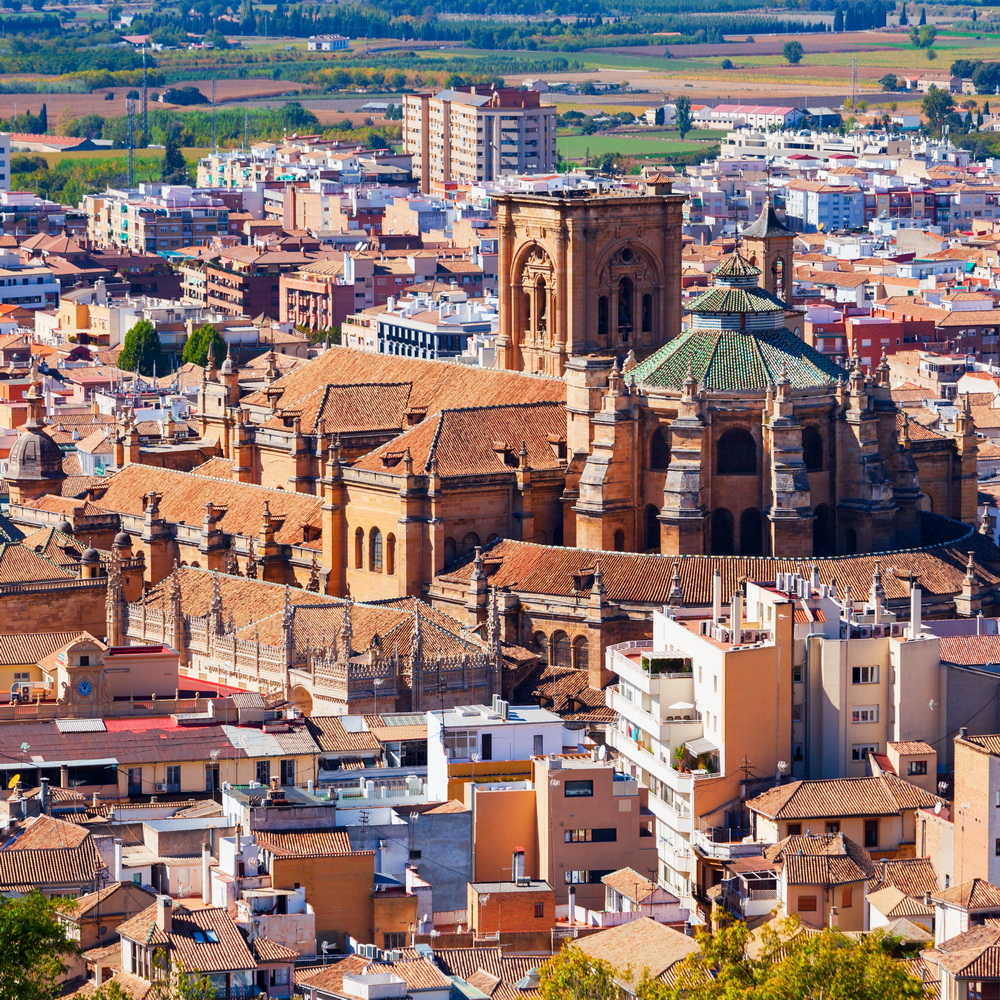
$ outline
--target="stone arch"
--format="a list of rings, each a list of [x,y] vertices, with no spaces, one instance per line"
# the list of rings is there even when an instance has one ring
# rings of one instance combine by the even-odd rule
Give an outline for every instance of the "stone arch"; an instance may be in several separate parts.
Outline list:
[[[710,555],[731,555],[735,553],[734,534],[734,519],[732,513],[727,508],[716,508],[711,514],[710,535]]]
[[[463,554],[470,553],[474,551],[477,546],[478,548],[481,544],[480,538],[478,534],[474,532],[468,532],[464,537],[462,543],[462,548]]]
[[[443,544],[443,561],[445,566],[449,565],[455,561],[457,557],[457,545],[455,539],[451,537],[446,537]]]
[[[559,630],[552,634],[551,641],[551,665],[558,667],[571,668],[573,664],[572,661],[572,646],[570,638],[565,631]]]
[[[771,278],[774,294],[783,300],[787,299],[787,277],[785,269],[785,263],[783,257],[776,257],[772,263],[771,268]]]
[[[369,569],[373,572],[381,572],[383,568],[383,559],[384,553],[382,532],[376,527],[372,527],[369,537]]]
[[[635,283],[631,277],[625,275],[619,278],[617,286],[617,331],[619,339],[624,343],[628,341],[629,337],[635,328]]]
[[[577,636],[572,643],[572,656],[574,669],[587,671],[589,656],[589,645],[586,636]]]
[[[309,691],[300,685],[294,687],[291,693],[291,700],[293,707],[307,717],[311,715],[313,710],[313,698]]]
[[[671,449],[669,433],[666,427],[660,425],[654,432],[650,440],[650,459],[649,468],[653,471],[666,471],[669,467],[671,456]]]
[[[610,332],[609,309],[610,311],[608,295],[601,295],[598,299],[598,326],[597,328],[599,337],[607,337]]]
[[[852,528],[848,528],[845,532],[844,538],[845,540],[845,550],[844,554],[851,555],[857,554],[857,549],[858,543],[856,530]]]
[[[191,568],[201,568],[200,563],[196,560],[190,563]]]
[[[716,473],[720,475],[756,475],[758,468],[757,454],[758,446],[752,434],[744,428],[734,427],[723,432],[716,443]]]
[[[496,533],[494,532],[489,534],[486,541],[486,545],[488,546],[499,539],[501,537]]]
[[[821,471],[826,467],[823,436],[819,428],[813,424],[808,424],[802,430],[802,445],[803,461],[808,472]]]
[[[833,515],[831,509],[826,504],[819,504],[814,511],[814,518],[812,531],[813,535],[813,556],[827,556],[835,554],[833,540],[834,536],[833,527]]]
[[[549,661],[549,642],[548,638],[544,632],[538,631],[534,633],[532,640],[532,648],[538,654],[540,661],[543,665],[547,665]]]
[[[391,533],[386,536],[385,543],[385,571],[387,575],[395,575],[395,569],[396,539],[394,534]]]
[[[614,551],[625,551],[625,533],[623,529],[619,529],[614,532],[613,541]]]
[[[644,523],[645,545],[646,550],[658,552],[660,549],[660,532],[659,509],[654,505],[651,504],[646,506],[644,513]]]
[[[742,556],[760,556],[764,554],[763,533],[763,525],[761,513],[757,508],[750,507],[744,510],[740,517],[740,542],[739,549]]]
[[[358,527],[355,532],[354,557],[354,561],[355,569],[362,569],[364,564],[364,528]]]
[[[646,333],[652,332],[653,318],[653,293],[646,293],[642,295],[641,306],[641,332]]]

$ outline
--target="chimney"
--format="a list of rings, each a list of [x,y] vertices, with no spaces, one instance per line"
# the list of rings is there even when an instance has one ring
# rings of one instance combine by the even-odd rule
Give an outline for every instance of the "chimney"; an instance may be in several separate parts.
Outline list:
[[[922,625],[921,618],[922,607],[921,598],[922,600],[921,589],[917,586],[912,586],[910,596],[910,623],[909,638],[915,639],[920,637]]]
[[[721,582],[721,573],[718,569],[714,569],[712,579],[712,615],[713,623],[717,623],[722,615]]]
[[[209,843],[203,843],[202,850],[202,900],[207,905],[211,905],[211,849]]]
[[[172,914],[171,909],[172,903],[171,898],[167,895],[159,894],[156,898],[156,926],[165,933],[170,933],[172,928]]]
[[[575,924],[576,918],[575,908],[576,904],[576,892],[575,885],[570,884],[567,891],[568,908],[567,919],[569,924],[571,925]]]
[[[834,905],[830,907],[829,926],[831,929],[835,929],[839,927],[839,915],[837,907]]]
[[[738,590],[732,597],[730,627],[732,635],[730,640],[735,644],[739,644],[742,627],[742,596]]]
[[[524,871],[524,851],[523,847],[515,847],[512,858],[512,881],[516,883],[522,882],[525,878]]]
[[[242,824],[236,824],[235,829],[235,853],[238,858],[242,852],[242,845],[241,841],[242,835]]]
[[[969,730],[967,726],[962,726],[959,730],[959,738],[963,740],[967,739]]]
[[[50,790],[49,785],[50,779],[43,776],[40,780],[40,787],[39,794],[40,806],[42,814],[48,814],[50,810]]]
[[[123,881],[123,840],[116,838],[113,843],[113,881],[119,882]]]

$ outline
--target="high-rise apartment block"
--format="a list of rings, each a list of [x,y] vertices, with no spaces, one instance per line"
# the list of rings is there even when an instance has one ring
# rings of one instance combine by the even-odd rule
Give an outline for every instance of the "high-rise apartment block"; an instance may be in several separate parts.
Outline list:
[[[554,105],[542,105],[538,92],[475,86],[429,94],[406,95],[403,99],[403,127],[404,151],[413,156],[413,173],[420,181],[421,190],[428,192],[436,185],[465,184],[492,181],[504,174],[538,174],[554,170],[556,161],[556,109]]]

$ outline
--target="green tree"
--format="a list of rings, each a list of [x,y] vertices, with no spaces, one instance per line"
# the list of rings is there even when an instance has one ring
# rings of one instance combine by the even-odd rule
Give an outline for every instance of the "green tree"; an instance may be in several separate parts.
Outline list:
[[[701,930],[697,936],[699,951],[683,961],[675,973],[673,985],[646,977],[638,989],[639,1000],[772,1000],[800,1000],[807,997],[828,1000],[874,1000],[928,997],[923,983],[914,977],[893,955],[894,940],[876,932],[857,940],[830,928],[815,934],[804,934],[796,917],[762,928],[752,956],[748,952],[749,930],[739,921],[724,922],[714,937]]]
[[[45,134],[48,132],[48,119],[47,104],[43,102],[39,115],[39,134]]]
[[[899,19],[899,25],[904,27],[908,25],[908,21],[905,4],[901,6],[901,11]]]
[[[62,992],[57,980],[65,967],[61,958],[74,952],[74,945],[66,938],[65,925],[58,919],[56,904],[35,891],[26,896],[15,898],[0,896],[0,1000],[48,1000]]]
[[[682,140],[692,130],[693,124],[693,118],[691,110],[691,103],[690,98],[685,95],[680,95],[675,102],[675,123]]]
[[[941,128],[953,110],[954,104],[952,96],[947,90],[931,85],[921,104],[922,113],[928,120],[930,124],[936,131],[940,132]]]
[[[539,1000],[618,1000],[622,992],[615,982],[615,969],[607,961],[592,958],[574,945],[566,945],[539,968]],[[618,970],[621,976],[626,970]]]
[[[898,87],[899,83],[898,78],[895,74],[887,73],[878,81],[884,90],[895,91]]]
[[[185,184],[190,182],[190,175],[181,148],[181,127],[174,122],[168,128],[166,133],[164,155],[161,168],[161,180],[168,184]]]
[[[804,51],[801,42],[795,40],[785,42],[782,52],[784,58],[791,64],[797,64],[801,61]]]
[[[833,29],[834,32],[842,32],[844,29],[844,19],[843,10],[839,7],[837,7],[834,14]]]
[[[920,15],[918,25],[922,26],[926,25],[927,21],[926,14],[926,8],[922,7]]]
[[[211,324],[205,324],[192,332],[185,343],[181,359],[183,363],[190,363],[203,367],[207,366],[210,354],[214,353],[217,365],[221,363],[227,355],[228,349],[225,340]]]
[[[935,43],[937,30],[935,26],[926,24],[920,27],[911,26],[909,36],[911,43],[919,49],[928,49]]]
[[[127,332],[118,359],[118,368],[125,371],[137,371],[144,376],[151,376],[156,372],[162,375],[165,371],[162,359],[162,349],[159,335],[153,323],[148,320],[140,320]]]
[[[730,70],[734,68],[734,65],[731,59],[726,58],[722,60],[720,65],[723,70]]]

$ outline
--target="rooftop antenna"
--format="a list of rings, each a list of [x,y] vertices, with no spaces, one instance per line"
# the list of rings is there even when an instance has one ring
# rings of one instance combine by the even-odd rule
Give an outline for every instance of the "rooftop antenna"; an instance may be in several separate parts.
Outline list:
[[[143,142],[148,145],[148,85],[147,62],[147,49],[144,44],[142,51],[143,61],[142,90],[142,130]]]
[[[248,109],[245,109],[244,134],[244,142],[243,146],[244,152],[248,149],[249,115]]]
[[[134,128],[135,124],[134,117],[134,100],[128,97],[126,101],[127,119],[127,146],[128,152],[127,171],[128,175],[127,182],[127,186],[130,190],[135,188],[135,166],[134,153],[135,141]]]
[[[216,82],[216,78],[213,74],[212,83],[212,140],[213,152],[218,152],[217,133]]]
[[[856,106],[858,98],[858,67],[857,56],[856,54],[852,57],[851,80],[851,93],[852,103]]]

